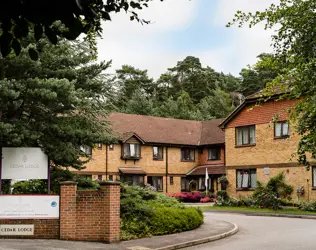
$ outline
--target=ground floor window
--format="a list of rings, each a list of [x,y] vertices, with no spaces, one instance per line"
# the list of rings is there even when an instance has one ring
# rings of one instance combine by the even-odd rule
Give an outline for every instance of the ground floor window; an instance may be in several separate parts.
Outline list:
[[[257,178],[256,173],[256,169],[239,169],[237,170],[236,171],[236,188],[256,188]]]
[[[163,177],[159,176],[148,176],[147,181],[147,183],[154,187],[156,190],[157,191],[162,191],[163,189]]]
[[[312,182],[313,180],[312,185],[314,187],[316,187],[316,167],[315,165],[312,169]]]
[[[206,190],[205,181],[205,176],[193,176],[191,177],[181,177],[181,191],[191,192],[196,191],[204,191]],[[214,192],[214,185],[212,181],[212,177],[209,177],[208,184],[208,190],[211,190],[209,191]]]
[[[130,185],[140,185],[144,184],[144,176],[142,175],[122,175],[121,180],[122,178],[122,182],[124,182]]]

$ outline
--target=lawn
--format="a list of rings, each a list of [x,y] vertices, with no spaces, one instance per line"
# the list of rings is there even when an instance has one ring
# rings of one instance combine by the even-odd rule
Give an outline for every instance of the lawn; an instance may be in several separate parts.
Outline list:
[[[264,208],[264,209],[259,208],[239,207],[230,207],[212,206],[201,206],[199,207],[203,212],[208,211],[223,211],[230,212],[228,211],[237,212],[246,212],[265,213],[284,214],[306,215],[311,215],[316,216],[316,212],[301,211],[295,208],[288,208],[280,210],[275,211],[271,209]]]

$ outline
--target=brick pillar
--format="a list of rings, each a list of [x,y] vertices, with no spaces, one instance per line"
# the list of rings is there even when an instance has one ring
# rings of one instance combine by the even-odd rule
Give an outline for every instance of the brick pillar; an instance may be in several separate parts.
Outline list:
[[[120,182],[105,181],[100,183],[100,189],[103,194],[103,208],[104,214],[102,222],[101,220],[101,225],[104,229],[104,236],[103,240],[108,243],[116,242],[120,240]]]
[[[66,181],[60,183],[60,239],[63,240],[75,240],[76,238],[76,201],[77,183],[72,181]]]

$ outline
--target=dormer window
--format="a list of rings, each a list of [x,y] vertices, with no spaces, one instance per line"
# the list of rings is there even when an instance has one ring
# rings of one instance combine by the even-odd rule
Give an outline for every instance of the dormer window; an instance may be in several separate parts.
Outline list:
[[[124,143],[123,146],[123,158],[126,159],[130,158],[135,159],[140,158],[140,144],[128,143]]]

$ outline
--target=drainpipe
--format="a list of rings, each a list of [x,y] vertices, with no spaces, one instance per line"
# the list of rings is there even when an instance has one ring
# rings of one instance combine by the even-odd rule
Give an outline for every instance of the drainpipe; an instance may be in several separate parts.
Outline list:
[[[106,144],[106,180],[108,180],[108,144]]]
[[[166,193],[168,193],[168,146],[166,146]]]

